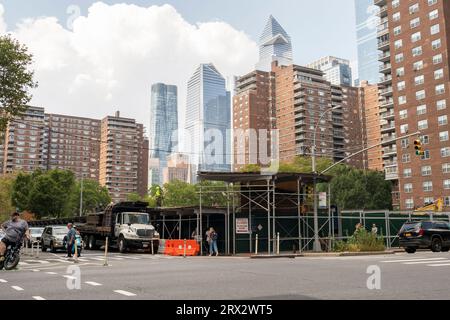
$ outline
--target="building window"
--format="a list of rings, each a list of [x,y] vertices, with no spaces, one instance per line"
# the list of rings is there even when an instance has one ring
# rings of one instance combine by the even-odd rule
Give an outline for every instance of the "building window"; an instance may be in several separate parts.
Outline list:
[[[418,46],[420,47],[416,47],[412,49],[412,53],[413,57],[416,57],[422,55],[422,46]]]
[[[412,193],[413,189],[413,185],[410,183],[406,183],[408,184],[404,184],[404,192],[407,193]]]
[[[401,39],[399,40],[398,40],[394,42],[394,46],[396,50],[402,48],[403,43]]]
[[[433,204],[434,202],[434,198],[432,197],[425,197],[424,200],[424,205],[426,205]]]
[[[445,132],[440,132],[439,135],[440,141],[443,142],[448,141],[449,139],[449,132],[447,131],[443,131]]]
[[[405,75],[405,71],[404,67],[403,67],[396,69],[396,73],[397,77],[401,77]]]
[[[425,150],[424,153],[424,154],[421,158],[421,160],[429,160],[431,158],[430,153],[430,151],[429,150]]]
[[[403,154],[402,157],[402,163],[410,163],[411,159],[410,158],[410,154]]]
[[[437,39],[437,40],[432,41],[432,49],[435,50],[439,49],[441,46],[441,39]]]
[[[426,120],[422,120],[418,122],[418,128],[419,130],[423,130],[428,129],[428,121]]]
[[[401,142],[401,146],[404,150],[405,149],[409,147],[409,140],[407,137],[406,139],[402,139]]]
[[[438,0],[428,0],[428,5],[431,6],[437,3]]]
[[[424,84],[424,75],[420,75],[420,76],[415,77],[415,84],[416,86]]]
[[[404,124],[400,126],[400,130],[402,134],[407,134],[408,132],[409,127],[408,124]]]
[[[442,164],[442,172],[445,174],[450,173],[450,163],[446,163]]]
[[[450,157],[450,147],[444,147],[446,148],[441,148],[441,157],[446,158],[446,157]]]
[[[417,3],[409,7],[409,13],[412,14],[417,13],[419,10],[419,4]]]
[[[444,94],[445,92],[445,85],[443,84],[439,84],[441,85],[438,85],[435,87],[436,95]]]
[[[434,25],[433,25],[430,30],[432,36],[433,35],[434,35],[440,32],[440,25],[438,24]]]
[[[439,100],[441,101],[437,101],[436,106],[437,106],[437,110],[442,110],[446,109],[446,100]]]
[[[416,18],[410,21],[410,25],[411,29],[413,29],[419,26],[420,26],[420,18]]]
[[[438,54],[438,55],[433,56],[433,64],[438,64],[442,63],[443,59],[442,54]]]
[[[432,172],[432,170],[431,166],[424,166],[421,168],[422,176],[431,176]]]
[[[412,33],[411,40],[414,43],[421,40],[421,32],[417,32],[413,34]]]
[[[416,100],[422,100],[426,98],[426,95],[425,90],[419,90],[421,91],[417,91],[416,94]]]
[[[407,209],[414,209],[414,200],[412,199],[406,199],[405,201],[405,205]]]
[[[446,196],[445,198],[444,196],[444,206],[449,207],[450,205],[450,196]]]
[[[400,105],[406,104],[407,102],[406,96],[400,96],[398,99]]]
[[[394,35],[396,36],[401,34],[401,26],[398,26],[394,28]]]
[[[427,106],[425,105],[420,105],[422,106],[418,106],[417,109],[417,115],[422,115],[427,113]]]
[[[407,119],[408,115],[408,111],[406,110],[401,110],[399,113],[400,119]]]
[[[406,87],[406,82],[404,81],[400,81],[402,82],[398,82],[397,87],[398,91],[401,91],[405,89]]]
[[[399,7],[400,3],[400,0],[393,0],[392,3],[392,7],[395,8]]]
[[[396,22],[400,20],[401,16],[400,12],[396,12],[398,13],[394,13],[393,16],[393,21]],[[430,17],[431,19],[431,16]]]
[[[402,53],[398,54],[395,56],[395,61],[396,63],[400,63],[403,62],[404,58],[404,54]]]
[[[428,144],[429,144],[429,136],[427,135],[424,135],[420,136],[421,143],[425,145]]]
[[[438,122],[439,126],[447,125],[448,124],[447,115],[442,116],[438,117]]]
[[[445,190],[449,190],[450,188],[450,180],[444,180],[443,185]]]
[[[433,183],[430,181],[426,181],[428,182],[423,182],[423,191],[426,192],[432,192],[433,190]]]
[[[417,61],[419,62],[415,62],[413,65],[413,67],[414,71],[418,71],[423,69],[423,61]]]
[[[439,69],[434,72],[434,76],[435,80],[442,79],[444,77],[444,73],[443,69]]]
[[[438,10],[437,9],[432,11],[429,14],[429,19],[432,20],[437,19],[439,16]]]
[[[406,178],[411,178],[412,176],[412,169],[410,168],[406,168],[408,169],[404,169],[403,174],[405,179]]]

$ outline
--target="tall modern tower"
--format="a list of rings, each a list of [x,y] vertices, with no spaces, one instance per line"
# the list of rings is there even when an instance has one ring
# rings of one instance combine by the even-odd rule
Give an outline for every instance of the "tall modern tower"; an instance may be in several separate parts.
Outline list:
[[[209,171],[228,172],[231,168],[230,154],[231,150],[230,132],[231,128],[231,103],[230,94],[226,89],[226,81],[213,64],[201,64],[190,79],[188,83],[186,114],[186,123],[185,128],[190,137],[187,137],[187,150],[190,156],[190,163],[194,166],[193,173],[193,181],[196,182],[196,175],[197,171]]]
[[[259,40],[260,50],[260,59],[256,67],[256,69],[261,71],[270,72],[272,63],[274,61],[278,61],[279,66],[287,66],[293,64],[293,56],[291,38],[275,18],[271,15]]]
[[[377,29],[380,19],[378,15],[379,7],[374,5],[374,0],[355,0],[356,20],[357,43],[358,55],[358,73],[359,81],[367,80],[370,84],[374,84],[378,83],[380,75],[379,72],[378,53],[377,34]]]
[[[167,158],[171,153],[175,151],[176,144],[178,140],[178,133],[177,88],[176,86],[157,83],[152,86],[151,101],[150,136],[150,156],[152,164],[150,168],[150,185],[161,185],[163,181],[163,170],[167,165]]]
[[[338,58],[330,56],[322,58],[307,65],[307,67],[323,71],[325,79],[334,85],[338,86],[342,85],[349,86],[353,86],[352,79],[352,72],[349,61],[345,59]]]

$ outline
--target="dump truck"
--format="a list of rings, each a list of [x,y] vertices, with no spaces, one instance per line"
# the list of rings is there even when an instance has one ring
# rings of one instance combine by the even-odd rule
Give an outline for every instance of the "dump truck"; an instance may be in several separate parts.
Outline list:
[[[104,212],[93,214],[89,214],[86,218],[86,223],[77,225],[83,240],[86,249],[91,250],[98,249],[106,244],[106,238],[108,238],[108,247],[117,248],[122,253],[135,249],[142,249],[151,252],[153,247],[153,252],[157,252],[159,244],[159,235],[150,221],[148,203],[142,202],[123,202],[120,203],[108,205]]]

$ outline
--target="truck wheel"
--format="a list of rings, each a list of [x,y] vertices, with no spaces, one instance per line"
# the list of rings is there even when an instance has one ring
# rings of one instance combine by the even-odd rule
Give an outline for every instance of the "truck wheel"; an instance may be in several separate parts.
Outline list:
[[[410,254],[414,254],[416,252],[416,248],[405,248],[405,251]]]
[[[431,250],[434,252],[441,252],[442,248],[442,243],[440,239],[438,238],[434,238],[432,241]]]
[[[119,248],[120,253],[125,253],[127,249],[126,246],[126,242],[123,236],[121,235],[119,238],[118,246]]]
[[[450,247],[443,247],[441,250],[441,252],[449,252],[450,251]]]

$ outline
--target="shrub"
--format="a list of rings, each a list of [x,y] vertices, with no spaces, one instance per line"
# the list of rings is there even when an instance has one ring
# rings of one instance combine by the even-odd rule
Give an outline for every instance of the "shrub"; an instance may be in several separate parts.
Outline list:
[[[350,238],[349,238],[347,242],[343,241],[336,242],[333,248],[334,251],[339,252],[347,251],[352,252],[363,252],[384,251],[385,247],[383,239],[371,233],[364,229],[359,229],[361,230],[356,231],[354,235]]]

